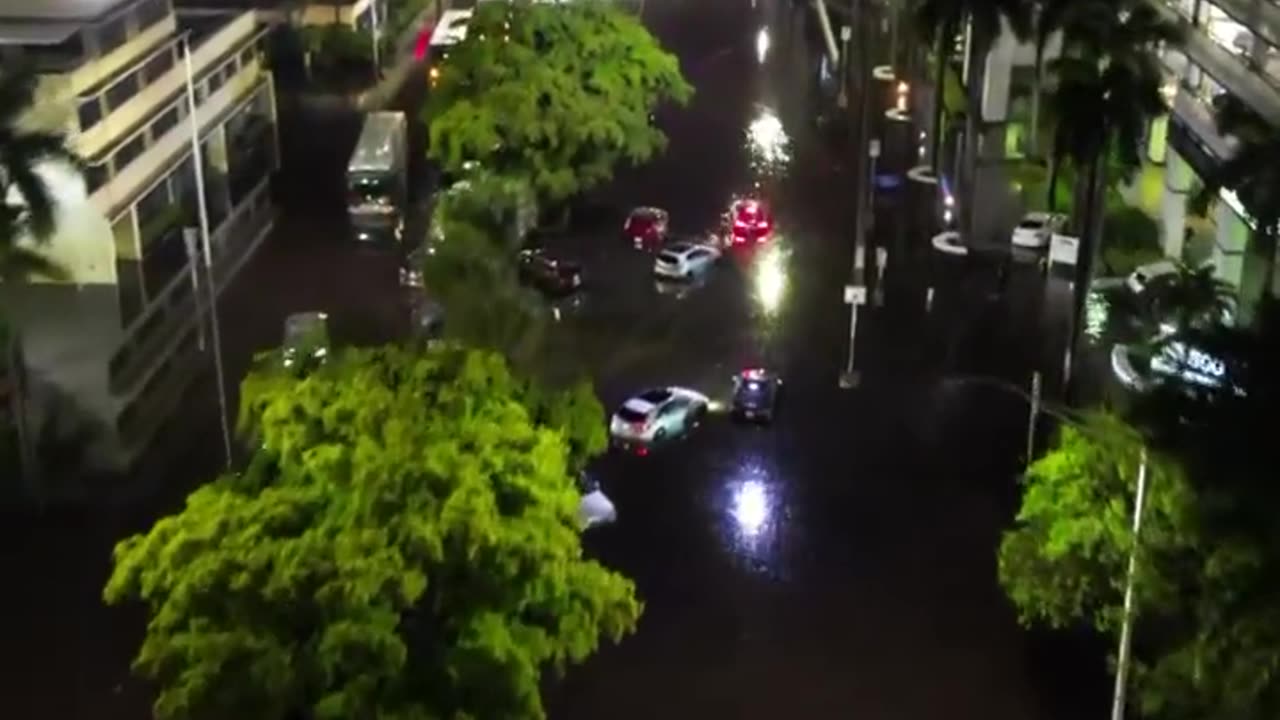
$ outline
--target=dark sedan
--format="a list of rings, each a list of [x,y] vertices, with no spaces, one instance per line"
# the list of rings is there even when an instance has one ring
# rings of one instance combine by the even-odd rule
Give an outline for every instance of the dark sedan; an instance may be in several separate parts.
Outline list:
[[[583,272],[580,263],[551,257],[546,251],[539,249],[522,250],[519,257],[519,273],[521,280],[550,298],[560,298],[573,294],[583,286]]]

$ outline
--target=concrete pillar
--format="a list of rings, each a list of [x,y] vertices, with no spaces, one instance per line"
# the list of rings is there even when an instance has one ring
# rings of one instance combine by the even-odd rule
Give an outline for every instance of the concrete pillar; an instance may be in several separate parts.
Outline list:
[[[1161,232],[1163,248],[1166,256],[1181,259],[1184,252],[1187,206],[1194,175],[1190,166],[1174,149],[1168,148],[1165,155],[1164,192],[1161,199]]]
[[[1217,231],[1212,256],[1216,278],[1239,290],[1243,278],[1244,262],[1252,230],[1240,215],[1227,202],[1217,202],[1216,207]]]
[[[1010,101],[1011,78],[1015,52],[1018,46],[1017,41],[1007,26],[1002,22],[1003,30],[993,43],[986,60],[982,101],[982,116],[985,121],[1001,123],[1007,121]]]

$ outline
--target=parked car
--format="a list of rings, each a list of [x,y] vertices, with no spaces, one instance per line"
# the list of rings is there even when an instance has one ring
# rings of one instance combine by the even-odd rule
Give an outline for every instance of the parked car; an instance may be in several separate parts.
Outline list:
[[[666,210],[649,206],[642,206],[634,209],[630,212],[623,226],[623,235],[638,249],[656,249],[666,242],[669,230],[669,216]]]
[[[709,398],[695,390],[674,386],[648,390],[626,401],[613,415],[610,422],[610,435],[615,444],[627,447],[636,447],[642,454],[649,445],[686,435],[700,424],[710,405]]]
[[[734,376],[731,409],[732,416],[738,419],[765,422],[771,422],[774,417],[782,382],[778,375],[764,368],[749,368]]]
[[[580,497],[578,516],[580,524],[583,530],[589,529],[596,526],[616,522],[617,514],[615,506],[603,491],[597,481],[583,472],[578,479],[578,486]]]
[[[433,251],[433,247],[429,245],[423,245],[407,253],[402,257],[399,269],[399,283],[402,288],[420,288],[424,287],[423,272],[423,266],[427,256]]]
[[[330,344],[326,312],[304,312],[289,315],[286,319],[284,325],[281,359],[282,365],[288,369],[306,372],[324,364],[327,360]]]
[[[520,252],[518,268],[521,280],[537,289],[546,296],[559,298],[581,289],[583,282],[583,271],[580,263],[556,258],[543,249],[527,249]]]
[[[1048,247],[1053,235],[1061,231],[1067,218],[1063,215],[1041,212],[1032,212],[1025,215],[1012,231],[1011,241],[1013,245],[1018,247],[1038,249]]]
[[[410,300],[410,320],[409,331],[412,339],[425,342],[429,345],[437,341],[443,337],[445,317],[445,311],[443,305],[428,297],[426,293],[420,291]]]
[[[1172,279],[1178,273],[1178,265],[1174,260],[1166,258],[1142,265],[1133,270],[1127,278],[1126,283],[1129,290],[1136,295],[1141,295],[1153,286]]]
[[[682,242],[671,244],[658,253],[654,265],[654,272],[658,277],[691,280],[710,269],[722,256],[721,251],[713,246]]]

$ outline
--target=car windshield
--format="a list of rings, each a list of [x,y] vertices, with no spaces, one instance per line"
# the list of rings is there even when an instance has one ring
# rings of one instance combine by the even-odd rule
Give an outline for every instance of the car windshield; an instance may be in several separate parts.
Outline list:
[[[667,264],[679,264],[680,260],[679,256],[669,252],[664,252],[658,255],[658,260]]]
[[[1038,230],[1044,227],[1044,221],[1037,219],[1025,219],[1017,226],[1021,229]]]
[[[645,392],[638,396],[638,399],[653,404],[659,404],[666,401],[672,397],[672,393],[668,390],[662,389],[654,389]]]
[[[669,252],[677,254],[682,254],[691,250],[694,246],[686,242],[678,242],[670,245],[666,248]]]
[[[647,414],[627,407],[623,407],[617,413],[620,418],[627,422],[635,423],[639,422],[643,422],[647,420],[648,416]]]

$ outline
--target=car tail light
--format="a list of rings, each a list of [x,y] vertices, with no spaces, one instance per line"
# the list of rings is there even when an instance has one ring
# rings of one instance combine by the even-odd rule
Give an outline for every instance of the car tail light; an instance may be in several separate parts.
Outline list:
[[[648,448],[643,445],[637,445],[635,451],[637,455],[642,457],[648,455]]]
[[[761,221],[757,223],[757,227],[761,229],[766,229],[770,226],[769,225],[768,221]]]
[[[734,228],[747,228],[747,223],[741,220],[734,220]]]

